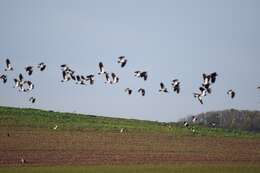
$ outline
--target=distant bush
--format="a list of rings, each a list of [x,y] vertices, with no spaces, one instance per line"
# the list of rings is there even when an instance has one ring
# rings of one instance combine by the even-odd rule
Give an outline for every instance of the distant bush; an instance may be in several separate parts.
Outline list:
[[[233,129],[244,130],[254,132],[260,132],[260,111],[255,111],[241,110],[229,109],[231,110],[217,111],[213,111],[199,114],[194,116],[197,117],[197,122],[195,123],[206,125],[204,126],[211,127]],[[192,118],[193,116],[189,116],[185,121],[192,122]]]

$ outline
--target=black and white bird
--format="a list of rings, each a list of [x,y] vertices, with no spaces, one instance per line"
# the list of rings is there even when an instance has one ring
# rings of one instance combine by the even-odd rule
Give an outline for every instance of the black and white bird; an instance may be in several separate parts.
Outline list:
[[[234,90],[230,89],[231,90],[228,90],[227,94],[233,99],[234,98],[236,94]]]
[[[0,74],[0,80],[3,80],[4,85],[7,81],[7,75],[2,74],[1,76]]]
[[[211,94],[211,90],[212,91],[210,87],[210,83],[206,84],[202,84],[203,88],[206,89],[207,93],[210,94]]]
[[[197,93],[193,93],[194,97],[197,98],[200,103],[203,104],[202,96],[203,97],[205,97],[207,94],[207,89],[206,89],[203,87],[199,87],[200,93],[196,92]]]
[[[109,82],[112,84],[115,84],[119,82],[119,78],[115,73],[111,73],[112,79],[113,80]]]
[[[139,71],[135,71],[134,74],[134,76],[139,77],[140,77],[140,76],[142,72],[138,70]]]
[[[148,77],[148,73],[145,71],[136,71],[134,72],[136,77],[143,78],[144,80],[145,81],[146,81]]]
[[[258,86],[257,89],[260,89],[260,86]]]
[[[76,76],[74,75],[75,71],[72,70],[68,65],[64,64],[62,65],[61,66],[62,70],[62,74],[63,80],[62,78],[61,82],[70,81],[72,78],[72,80],[76,80]]]
[[[161,81],[160,86],[159,92],[169,93],[168,92],[168,91],[163,82],[162,83]]]
[[[200,103],[203,104],[202,95],[201,93],[193,93],[194,97],[197,98]]]
[[[124,57],[126,56],[120,56],[119,58],[118,56],[118,61],[116,61],[120,64],[121,64],[122,69],[126,64],[127,62],[127,59]]]
[[[100,72],[98,74],[100,75],[105,73],[105,71],[104,66],[102,62],[99,62],[99,68]]]
[[[24,68],[26,69],[25,70],[29,76],[32,75],[33,71],[33,66],[28,66]]]
[[[175,93],[176,92],[178,95],[180,91],[180,81],[178,79],[174,79],[172,82],[172,86]]]
[[[44,63],[42,62],[38,64],[37,68],[41,69],[40,70],[40,71],[44,71],[46,69],[47,65]]]
[[[142,96],[145,96],[145,89],[141,88],[138,90],[139,94],[140,92]]]
[[[94,83],[95,76],[92,74],[86,76],[86,81],[90,81],[89,82],[92,86]]]
[[[62,71],[62,75],[63,79],[62,78],[61,82],[65,82],[71,80],[71,73],[70,73],[67,71]]]
[[[18,77],[19,82],[20,81],[24,81],[22,80],[24,79],[22,74],[20,73]]]
[[[203,85],[209,85],[213,83],[215,83],[216,79],[216,77],[219,75],[215,72],[212,73],[208,75],[204,73],[203,74]]]
[[[80,75],[76,75],[76,84],[79,84],[81,81],[81,76]]]
[[[17,88],[21,91],[23,91],[23,83],[24,85],[23,75],[20,73],[17,79],[16,77],[14,80],[15,84],[14,88]]]
[[[110,84],[111,82],[110,77],[108,72],[104,72],[105,76],[105,81],[106,79],[105,83],[107,84]]]
[[[26,92],[32,91],[34,88],[34,84],[30,81],[24,81],[23,85],[27,85],[27,87],[23,87],[23,91]]]
[[[16,78],[14,79],[15,85],[13,88],[17,88],[22,91],[23,89],[23,85],[21,81],[20,81]]]
[[[207,85],[210,84],[210,75],[205,74],[204,72],[203,75],[203,85]]]
[[[6,59],[6,66],[5,71],[13,71],[14,70],[9,59]]]
[[[201,91],[200,95],[204,97],[207,95],[207,89],[206,89],[203,87],[199,87],[200,93]]]
[[[127,92],[129,96],[130,95],[132,94],[132,89],[128,88],[127,89],[126,87],[125,92]]]
[[[186,120],[183,125],[186,127],[190,126],[189,125],[189,124]]]
[[[60,66],[62,69],[62,71],[66,71],[70,68],[66,65],[68,64],[63,64]]]
[[[192,116],[192,122],[194,123],[198,122],[196,121],[198,120],[196,116]]]
[[[210,74],[211,78],[211,83],[215,83],[216,79],[216,77],[219,75],[215,72],[214,72]]]
[[[35,103],[36,102],[36,98],[32,97],[30,97],[29,100],[31,103]]]

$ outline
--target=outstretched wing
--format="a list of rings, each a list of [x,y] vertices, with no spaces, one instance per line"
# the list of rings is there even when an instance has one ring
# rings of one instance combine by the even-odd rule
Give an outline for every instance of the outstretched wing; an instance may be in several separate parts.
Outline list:
[[[122,68],[126,65],[127,61],[126,59],[122,62],[121,66]]]

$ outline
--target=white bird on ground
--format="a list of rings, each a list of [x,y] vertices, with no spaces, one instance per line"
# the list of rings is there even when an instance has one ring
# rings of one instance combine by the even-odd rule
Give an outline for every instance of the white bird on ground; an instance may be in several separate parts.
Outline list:
[[[27,161],[23,158],[21,158],[20,161],[21,164],[25,164],[26,162]]]
[[[53,130],[56,130],[58,127],[56,124],[53,128]]]
[[[123,133],[125,130],[126,129],[122,128],[120,129],[120,133]]]
[[[192,132],[195,133],[197,131],[193,128],[192,127]]]

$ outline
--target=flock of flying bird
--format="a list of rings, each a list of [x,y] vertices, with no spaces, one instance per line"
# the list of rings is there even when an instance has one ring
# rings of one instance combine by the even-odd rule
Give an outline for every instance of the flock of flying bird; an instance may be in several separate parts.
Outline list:
[[[93,85],[95,81],[95,74],[83,75],[78,74],[67,65],[64,64],[60,66],[62,73],[62,78],[61,82],[66,82],[71,80],[76,82],[76,84],[86,85],[88,84]],[[202,73],[203,80],[202,84],[199,88],[199,91],[193,93],[193,96],[203,105],[203,97],[207,96],[207,95],[212,93],[212,86],[216,81],[218,74],[215,72],[208,74]],[[17,78],[13,79],[15,84],[13,88],[17,88],[21,92],[29,92],[33,90],[34,86],[33,82],[29,80],[25,80],[23,75],[21,72]],[[102,62],[98,63],[99,70],[98,75],[103,75],[105,78],[105,83],[113,85],[119,83],[119,76],[114,73],[110,73],[106,71],[104,66]],[[181,88],[180,84],[182,83],[178,79],[174,79],[171,84],[172,90],[178,94],[180,93]],[[142,71],[138,70],[134,72],[134,76],[142,79],[146,82],[148,79],[148,71]],[[119,56],[117,62],[123,68],[125,67],[128,61],[124,56]],[[9,59],[6,59],[6,68],[4,69],[6,72],[11,71],[15,71]],[[28,66],[24,68],[28,76],[32,75],[34,71],[34,66]],[[168,93],[169,91],[167,87],[161,81],[159,92]],[[44,71],[47,67],[45,63],[42,62],[36,65],[36,66],[40,71]],[[7,82],[7,74],[0,74],[0,80],[2,80],[4,84]],[[226,92],[233,99],[236,94],[234,90],[231,89]],[[140,88],[136,91],[145,97],[146,92],[144,88]],[[133,89],[127,88],[126,87],[125,92],[129,95],[133,94]],[[36,102],[36,97],[30,97],[29,100],[32,104]],[[260,86],[256,88],[260,90]]]
[[[28,80],[25,80],[23,75],[21,72],[18,77],[14,79],[13,78],[15,85],[13,87],[18,89],[18,91],[23,92],[29,92],[33,90],[34,89],[34,85],[32,81]],[[4,69],[6,72],[9,71],[14,71],[14,69],[9,59],[6,59],[6,68]],[[30,76],[31,76],[34,70],[34,67],[32,66],[29,66],[25,67],[25,72]],[[47,65],[42,62],[38,64],[37,67],[40,71],[44,71]],[[0,80],[2,80],[4,84],[7,82],[7,75],[5,74],[0,74]],[[30,97],[29,100],[31,103],[35,103],[36,102],[36,98],[34,97]]]
[[[25,80],[21,72],[18,77],[14,79],[14,81],[15,85],[13,87],[18,89],[18,91],[23,92],[29,92],[33,90],[34,89],[34,85],[32,81],[28,80]],[[9,59],[6,59],[6,68],[4,69],[6,72],[9,71],[14,71],[14,69]],[[28,66],[24,68],[26,73],[30,76],[32,75],[34,68],[33,66]],[[40,71],[44,71],[46,67],[46,63],[45,65],[42,61],[41,63],[37,64],[37,67]],[[7,75],[5,74],[0,74],[0,80],[2,80],[4,84],[7,82]],[[30,97],[29,100],[31,103],[35,103],[36,99],[35,97]]]
[[[84,85],[88,84],[88,82],[92,85],[94,84],[95,76],[94,74],[87,75],[87,76],[76,74],[75,75],[75,71],[71,69],[68,65],[65,64],[61,65],[62,71],[62,75],[63,79],[60,81],[63,82],[72,80],[77,82],[75,83]],[[119,82],[119,76],[112,72],[111,74],[105,70],[105,68],[102,62],[100,62],[98,66],[100,71],[96,74],[105,76],[105,82],[103,83],[110,84],[115,84]],[[146,71],[142,71],[138,70],[134,72],[134,76],[142,79],[147,82],[148,76],[148,72]],[[123,56],[119,56],[117,62],[121,67],[122,68],[126,66],[128,60]],[[180,91],[180,83],[176,78],[172,83],[173,91],[179,93]],[[167,93],[169,92],[162,82],[160,84],[160,88],[159,92],[163,92]],[[146,92],[145,88],[140,88],[136,91],[139,93],[143,96],[145,96]],[[129,95],[133,94],[133,89],[127,88],[126,87],[125,92]]]

